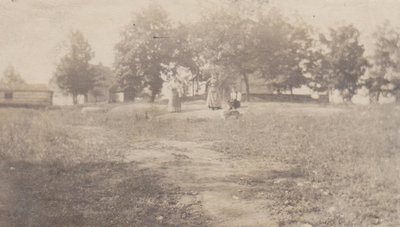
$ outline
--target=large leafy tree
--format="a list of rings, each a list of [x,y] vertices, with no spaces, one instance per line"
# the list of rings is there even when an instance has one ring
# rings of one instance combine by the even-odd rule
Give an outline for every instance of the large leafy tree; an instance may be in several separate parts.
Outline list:
[[[400,76],[400,67],[398,66],[400,62],[399,55],[400,57],[400,34],[393,28],[390,26],[389,22],[385,22],[382,26],[379,26],[377,30],[374,34],[375,42],[375,47],[374,52],[372,56],[373,67],[369,71],[362,80],[363,84],[368,88],[370,92],[370,96],[374,102],[379,102],[380,97],[382,93],[394,92],[395,90],[400,88],[399,86]]]
[[[258,47],[254,35],[254,30],[257,24],[252,20],[247,18],[243,18],[231,25],[234,32],[230,34],[230,45],[232,48],[232,50],[226,53],[226,58],[227,62],[224,64],[228,66],[228,73],[234,76],[237,75],[236,77],[241,77],[245,85],[246,90],[246,94],[245,98],[248,99],[250,91],[249,76],[253,74],[258,70],[257,61],[257,54]]]
[[[3,73],[3,77],[0,80],[0,84],[11,87],[21,85],[26,84],[25,80],[21,77],[21,75],[17,72],[16,71],[12,65],[10,65],[5,69]]]
[[[276,10],[272,10],[265,14],[255,9],[255,13],[244,12],[240,9],[228,11],[218,11],[214,13],[208,13],[195,28],[194,32],[197,42],[196,49],[199,49],[199,58],[203,60],[202,64],[205,65],[217,66],[223,69],[227,82],[242,79],[246,87],[246,94],[250,93],[249,77],[261,75],[267,82],[273,85],[280,90],[292,90],[292,88],[300,86],[305,83],[305,79],[303,75],[303,59],[307,57],[312,43],[310,27],[301,22],[294,25],[289,24],[286,19]]]
[[[326,66],[328,67],[328,74],[324,79],[329,91],[331,92],[335,89],[340,91],[344,100],[349,101],[354,94],[358,87],[358,83],[360,78],[365,72],[369,64],[364,55],[364,47],[359,42],[360,32],[352,25],[348,25],[344,26],[341,26],[335,29],[330,29],[330,37],[328,38],[322,35],[320,40],[327,50],[324,54],[328,63]]]
[[[179,24],[179,25],[170,30],[169,40],[166,46],[168,48],[167,52],[170,53],[169,57],[164,65],[169,62],[168,67],[163,67],[162,74],[166,76],[165,80],[170,80],[171,78],[175,78],[179,80],[183,86],[187,88],[188,87],[190,79],[192,83],[199,80],[201,76],[199,58],[198,52],[193,46],[191,41],[192,39],[190,24]]]
[[[83,95],[87,98],[88,92],[93,88],[96,81],[96,74],[94,73],[90,64],[90,60],[93,58],[94,54],[88,42],[84,37],[82,33],[78,31],[69,33],[69,40],[70,44],[69,46],[68,53],[63,57],[61,59],[56,69],[53,80],[58,86],[60,88],[67,93],[72,95],[74,104],[77,104],[77,95]]]
[[[203,16],[202,20],[193,27],[193,40],[192,44],[197,52],[197,56],[198,64],[201,69],[200,73],[205,81],[210,75],[210,70],[217,67],[220,72],[220,80],[221,86],[230,85],[241,78],[245,80],[247,93],[249,92],[248,75],[255,71],[254,58],[254,52],[255,48],[252,30],[255,22],[247,18],[240,17],[237,11],[226,11],[223,10],[212,13]]]
[[[304,70],[304,61],[309,58],[309,53],[312,46],[312,40],[311,36],[312,32],[311,27],[301,21],[296,21],[296,23],[289,23],[287,19],[276,9],[272,9],[266,14],[261,15],[257,24],[257,28],[254,36],[257,41],[257,64],[263,78],[279,92],[284,90],[288,90],[292,92],[293,88],[299,87],[305,83]]]
[[[158,7],[149,7],[141,13],[136,14],[133,21],[130,25],[126,26],[121,35],[121,40],[116,46],[115,70],[119,85],[125,92],[125,94],[129,94],[126,98],[133,100],[135,96],[142,92],[144,88],[148,88],[151,92],[151,101],[154,101],[156,95],[160,93],[164,81],[161,75],[166,75],[170,69],[163,66],[172,64],[176,67],[172,71],[177,74],[176,68],[181,67],[187,67],[195,71],[195,66],[192,53],[187,43],[188,35],[188,31],[186,27],[182,25],[173,27],[166,11]]]

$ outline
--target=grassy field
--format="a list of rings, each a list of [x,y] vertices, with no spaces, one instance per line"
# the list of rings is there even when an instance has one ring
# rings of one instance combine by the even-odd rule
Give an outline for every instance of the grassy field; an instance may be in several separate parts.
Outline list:
[[[58,225],[131,225],[135,226],[176,225],[195,226],[214,225],[206,210],[200,206],[186,206],[178,202],[184,194],[178,182],[165,180],[159,169],[144,168],[134,162],[124,163],[124,151],[142,141],[188,141],[211,144],[210,149],[217,152],[229,162],[248,160],[266,164],[250,174],[233,174],[224,180],[246,187],[240,193],[240,198],[249,201],[261,201],[265,209],[280,226],[297,226],[301,223],[308,223],[314,226],[400,226],[400,107],[393,105],[361,107],[353,106],[322,106],[307,104],[251,103],[242,109],[246,112],[240,120],[232,119],[225,121],[218,117],[205,117],[195,111],[181,114],[165,114],[163,108],[148,105],[102,106],[100,110],[82,114],[79,107],[46,110],[0,109],[0,155],[2,159],[0,181],[11,186],[0,188],[4,195],[0,197],[0,224],[53,226]],[[271,169],[268,165],[273,162],[289,167],[281,171]],[[4,196],[10,192],[13,196]]]

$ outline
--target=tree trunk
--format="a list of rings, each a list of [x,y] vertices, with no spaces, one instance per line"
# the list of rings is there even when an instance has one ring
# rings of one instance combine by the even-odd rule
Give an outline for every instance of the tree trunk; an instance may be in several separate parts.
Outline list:
[[[200,93],[199,92],[200,83],[199,85],[199,79],[200,78],[196,77],[196,94]]]
[[[153,103],[155,100],[157,93],[154,91],[151,92],[150,103]]]
[[[376,103],[379,104],[379,101],[381,92],[382,91],[378,90],[376,96]]]
[[[250,101],[250,96],[249,98],[250,93],[250,89],[249,84],[248,77],[246,73],[241,74],[243,75],[243,79],[245,84],[246,92],[245,100],[243,101]]]
[[[196,95],[195,94],[194,89],[194,79],[192,79],[192,96]]]
[[[73,102],[74,105],[78,104],[78,99],[77,94],[72,94]]]
[[[86,94],[88,93],[84,94],[84,102],[85,104],[88,103],[88,94]]]
[[[328,101],[329,103],[333,103],[333,92],[331,88],[328,88]]]
[[[207,102],[208,92],[209,87],[207,83],[205,86],[205,99]]]

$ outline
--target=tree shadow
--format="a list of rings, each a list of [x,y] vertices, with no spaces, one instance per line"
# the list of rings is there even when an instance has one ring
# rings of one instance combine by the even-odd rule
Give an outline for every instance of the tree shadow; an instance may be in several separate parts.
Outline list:
[[[11,185],[15,204],[8,206],[9,214],[0,216],[8,216],[11,226],[123,226],[128,225],[132,226],[189,225],[203,225],[204,218],[195,216],[190,219],[181,219],[184,212],[188,218],[192,212],[185,207],[178,207],[179,194],[179,188],[161,181],[162,176],[149,170],[138,168],[137,163],[92,162],[69,165],[58,163],[44,163],[14,162],[9,164],[2,170],[6,172],[2,176],[7,178]],[[161,220],[156,217],[165,216]]]

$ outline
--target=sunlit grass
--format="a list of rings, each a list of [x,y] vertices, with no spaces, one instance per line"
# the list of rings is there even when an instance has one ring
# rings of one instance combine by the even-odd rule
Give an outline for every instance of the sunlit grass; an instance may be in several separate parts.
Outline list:
[[[132,143],[136,141],[161,138],[165,139],[189,141],[214,141],[213,149],[232,158],[243,159],[249,158],[264,159],[283,163],[291,166],[296,174],[284,174],[285,180],[280,181],[281,175],[262,174],[253,176],[253,181],[262,182],[253,190],[264,191],[266,199],[275,201],[269,209],[285,224],[292,222],[308,222],[320,226],[363,226],[382,223],[398,226],[400,201],[400,112],[398,107],[393,105],[364,107],[346,106],[336,107],[306,106],[307,111],[300,105],[273,104],[259,112],[248,112],[240,120],[202,119],[170,119],[158,121],[156,117],[164,111],[152,106],[125,112],[106,107],[105,111],[82,114],[79,108],[71,108],[59,110],[0,109],[0,154],[2,158],[12,160],[46,161],[50,160],[67,161],[106,159],[115,155],[112,148],[106,149],[85,144],[90,134],[96,132],[96,127],[103,127]],[[82,132],[82,126],[88,127],[88,132]],[[340,110],[324,114],[329,109]],[[108,143],[117,145],[120,141],[112,141]]]

